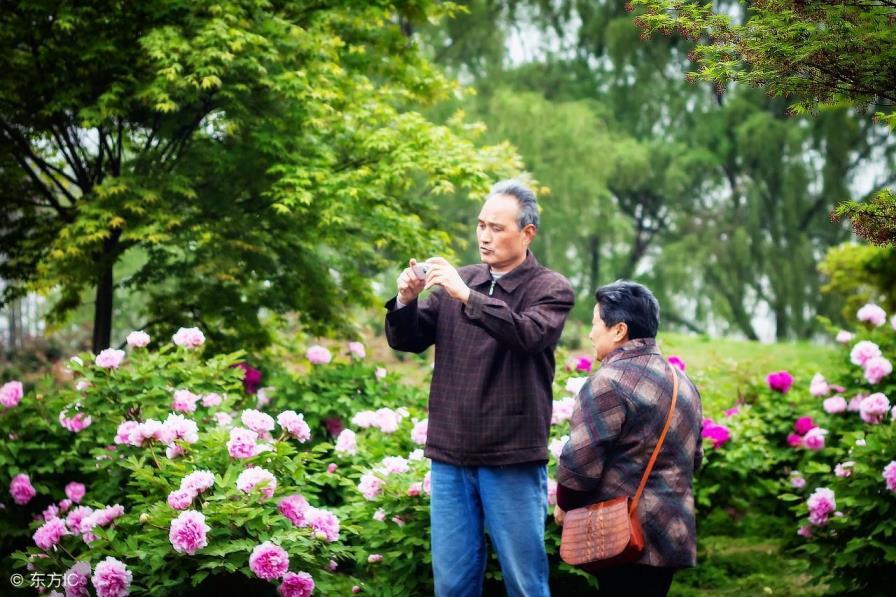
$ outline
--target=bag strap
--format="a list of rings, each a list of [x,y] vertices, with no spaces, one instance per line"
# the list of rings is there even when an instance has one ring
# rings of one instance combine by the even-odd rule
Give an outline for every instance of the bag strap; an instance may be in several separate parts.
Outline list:
[[[639,501],[663,443],[671,424],[678,395],[679,385],[679,378],[672,366],[668,365],[671,370],[673,378],[673,393],[669,412],[663,429],[659,439],[654,449],[645,471],[642,476],[641,480],[636,493],[631,503],[629,510],[630,515],[636,512]]]

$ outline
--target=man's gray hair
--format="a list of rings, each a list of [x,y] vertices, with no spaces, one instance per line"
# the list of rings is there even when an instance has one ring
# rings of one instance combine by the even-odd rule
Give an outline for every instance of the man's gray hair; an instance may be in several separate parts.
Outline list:
[[[517,221],[520,230],[531,223],[538,230],[540,222],[538,205],[536,195],[526,184],[514,179],[497,182],[491,189],[488,198],[490,198],[501,195],[508,195],[514,197],[519,202],[520,208],[520,214]]]

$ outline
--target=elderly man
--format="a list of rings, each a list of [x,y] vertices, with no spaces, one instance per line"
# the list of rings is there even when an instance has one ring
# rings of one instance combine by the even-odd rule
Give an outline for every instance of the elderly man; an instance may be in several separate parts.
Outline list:
[[[544,546],[547,445],[552,406],[552,382],[555,368],[554,351],[575,296],[566,278],[540,265],[528,249],[540,225],[535,193],[518,181],[506,181],[495,185],[479,213],[477,235],[481,263],[456,269],[442,258],[430,258],[421,269],[413,258],[397,280],[398,295],[387,303],[386,332],[391,348],[419,353],[435,344],[435,366],[430,390],[428,436],[424,454],[432,459],[431,534],[436,596],[481,595],[486,558],[485,529],[497,552],[509,595],[548,596],[548,569]],[[421,290],[435,288],[426,300],[417,301]]]

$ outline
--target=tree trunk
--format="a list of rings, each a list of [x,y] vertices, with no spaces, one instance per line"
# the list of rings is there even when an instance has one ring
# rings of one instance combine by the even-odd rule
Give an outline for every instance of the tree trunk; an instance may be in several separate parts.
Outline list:
[[[20,299],[15,299],[10,303],[9,308],[8,322],[9,326],[9,347],[11,353],[15,353],[18,347],[21,343],[20,337],[19,307]]]
[[[596,292],[599,279],[600,257],[600,245],[598,237],[596,234],[592,234],[589,239],[590,259],[590,275],[589,282],[590,294],[593,298]]]
[[[109,263],[100,274],[96,289],[96,293],[92,349],[95,354],[110,346],[111,341],[113,302],[114,295],[113,264]]]

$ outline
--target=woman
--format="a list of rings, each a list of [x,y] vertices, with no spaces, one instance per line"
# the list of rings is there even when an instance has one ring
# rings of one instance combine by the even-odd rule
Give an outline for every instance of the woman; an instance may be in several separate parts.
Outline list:
[[[597,575],[601,595],[667,595],[675,570],[696,565],[696,535],[691,479],[702,458],[701,430],[702,410],[698,391],[684,374],[666,363],[655,342],[659,321],[659,305],[650,291],[640,284],[621,281],[597,289],[592,329],[589,335],[601,366],[580,391],[571,420],[570,440],[564,447],[557,470],[558,491],[555,517],[560,525],[566,511],[620,496],[633,497],[667,419],[671,404],[674,373],[679,375],[679,393],[671,425],[636,510],[644,532],[645,550],[637,562],[601,571]]]

